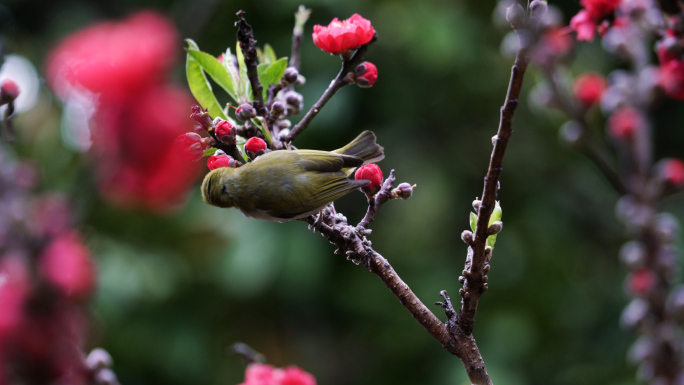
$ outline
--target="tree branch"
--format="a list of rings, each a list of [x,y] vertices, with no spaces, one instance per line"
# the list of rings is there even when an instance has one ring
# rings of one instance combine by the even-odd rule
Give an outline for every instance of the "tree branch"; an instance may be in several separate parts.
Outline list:
[[[257,69],[258,59],[255,40],[252,28],[247,22],[244,17],[245,12],[241,10],[237,13],[239,20],[235,23],[238,26],[237,39],[245,59],[245,64],[247,68],[247,75],[251,85],[253,100],[253,105],[258,115],[267,118],[269,114],[264,105],[263,96],[263,87],[259,81]]]
[[[489,235],[489,221],[493,210],[495,206],[496,196],[506,148],[512,132],[512,120],[517,107],[528,62],[528,48],[521,36],[521,32],[517,30],[520,46],[512,69],[508,88],[504,104],[501,109],[499,128],[497,134],[494,138],[494,146],[487,174],[485,178],[481,204],[479,208],[476,228],[473,241],[468,250],[468,256],[464,273],[464,287],[462,304],[457,318],[460,329],[467,335],[472,334],[478,301],[482,294],[487,290],[485,265],[488,257],[485,252],[486,240]]]

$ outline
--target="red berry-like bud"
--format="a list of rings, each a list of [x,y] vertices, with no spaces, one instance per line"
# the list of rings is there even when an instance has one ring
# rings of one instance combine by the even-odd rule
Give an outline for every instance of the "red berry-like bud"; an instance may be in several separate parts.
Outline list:
[[[372,86],[376,82],[378,75],[377,67],[373,63],[369,62],[363,62],[357,66],[355,70],[356,82],[357,85],[363,88],[368,88]]]
[[[207,163],[208,169],[212,170],[223,167],[236,167],[236,161],[231,157],[222,153],[221,155],[213,155],[208,158]]]
[[[0,87],[1,96],[0,97],[0,103],[5,104],[14,101],[19,95],[20,90],[17,84],[12,80],[8,79],[3,81]]]
[[[246,141],[245,146],[244,146],[246,151],[256,153],[261,150],[265,150],[266,148],[266,142],[262,139],[257,137],[253,137]]]
[[[42,254],[39,261],[39,269],[43,276],[66,296],[78,299],[83,299],[89,295],[95,284],[95,273],[88,250],[77,233],[73,232],[62,235],[57,238],[49,244]]]
[[[651,290],[654,286],[657,278],[655,274],[649,268],[643,267],[638,269],[634,270],[628,279],[628,289],[631,294],[636,295],[644,294]]]
[[[325,51],[331,54],[338,54],[346,50],[355,49],[371,41],[375,35],[375,31],[372,26],[370,21],[355,13],[348,19],[340,21],[335,17],[328,26],[315,25],[313,28],[313,41],[316,46]]]
[[[631,139],[639,129],[643,127],[644,122],[640,113],[635,109],[631,107],[626,107],[615,112],[609,119],[608,124],[610,135],[619,140]]]
[[[605,79],[602,75],[595,73],[586,73],[576,78],[573,89],[575,96],[584,107],[587,108],[599,102],[603,93],[607,87],[607,83]]]
[[[175,139],[174,146],[178,154],[185,159],[192,161],[196,161],[202,158],[205,150],[211,147],[211,139],[202,137],[196,133],[187,133],[179,136]]]
[[[252,118],[256,117],[256,111],[252,105],[248,103],[247,103],[240,105],[236,110],[236,117],[241,121],[246,121]]]
[[[224,120],[218,123],[215,129],[215,133],[217,138],[222,142],[230,145],[235,144],[236,138],[236,130],[232,124],[228,121]]]
[[[667,159],[662,162],[661,170],[661,174],[664,181],[668,184],[674,187],[679,188],[684,187],[684,162],[678,159]]]
[[[371,183],[364,187],[364,191],[368,193],[369,192],[373,194],[377,192],[379,188],[382,183],[383,177],[380,167],[375,164],[369,164],[362,166],[356,170],[355,175],[355,180],[367,180]]]

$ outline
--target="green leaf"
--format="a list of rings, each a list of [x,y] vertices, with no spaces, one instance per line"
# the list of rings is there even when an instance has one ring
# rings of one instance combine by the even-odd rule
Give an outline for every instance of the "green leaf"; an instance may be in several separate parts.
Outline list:
[[[237,103],[237,98],[235,90],[235,86],[225,67],[213,56],[207,53],[190,48],[186,52],[195,59],[206,73],[233,98]]]
[[[489,226],[495,222],[501,221],[502,215],[502,209],[498,200],[495,203],[495,207],[490,217]],[[474,234],[476,230],[477,218],[477,214],[473,212],[470,212],[470,225]],[[488,237],[486,241],[486,245],[493,248],[497,237],[497,233]]]
[[[239,99],[239,104],[247,103],[252,101],[252,97],[251,86],[249,79],[247,75],[247,70],[245,62],[245,59],[238,41],[236,48],[236,53],[238,64],[238,69],[239,77],[240,81],[237,94]]]
[[[264,45],[263,51],[263,55],[265,60],[264,62],[267,64],[271,64],[276,62],[277,61],[277,57],[272,47],[268,43]]]
[[[258,77],[260,82],[263,87],[264,93],[264,98],[266,97],[267,91],[270,85],[278,83],[282,77],[287,67],[287,58],[285,57],[276,61],[269,65],[267,64],[262,64],[257,67]]]
[[[186,62],[186,75],[191,92],[202,108],[208,109],[209,113],[212,117],[220,117],[224,119],[227,119],[220,106],[205,75],[199,62],[193,58],[189,53]],[[199,50],[197,45],[192,39],[187,39],[188,49]]]
[[[206,150],[205,149],[203,156],[210,156],[214,155],[217,150],[217,148],[213,147]]]

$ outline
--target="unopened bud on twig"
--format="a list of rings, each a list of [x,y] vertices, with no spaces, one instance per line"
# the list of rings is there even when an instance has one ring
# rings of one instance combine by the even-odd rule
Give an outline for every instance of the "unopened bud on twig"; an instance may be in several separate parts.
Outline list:
[[[112,366],[113,361],[111,355],[105,350],[101,348],[96,348],[89,353],[86,359],[86,365],[92,370],[98,370],[104,368],[108,368]]]
[[[506,13],[506,20],[510,23],[511,27],[515,30],[519,29],[523,27],[525,23],[525,17],[526,19],[525,11],[521,5],[516,3],[508,7]]]
[[[631,241],[624,244],[621,248],[619,252],[619,258],[621,262],[631,269],[635,269],[643,266],[645,262],[646,256],[646,251],[645,247],[642,242],[636,241]]]
[[[282,79],[287,85],[295,83],[298,79],[299,73],[297,69],[293,67],[288,67],[285,71],[283,75]]]
[[[533,20],[538,21],[542,19],[546,14],[548,9],[548,5],[546,1],[535,0],[530,3],[529,7],[530,11],[530,18]]]
[[[479,209],[481,205],[481,200],[477,199],[472,202],[472,206],[476,212],[479,212]]]
[[[472,232],[468,230],[464,230],[461,235],[461,239],[468,245],[472,245],[473,241],[473,234]]]
[[[277,119],[284,113],[285,109],[284,105],[280,102],[277,101],[272,104],[271,111],[270,113],[272,118]]]
[[[408,183],[404,182],[404,183],[399,184],[396,188],[392,190],[392,195],[397,198],[404,199],[408,199],[412,196],[413,190],[413,186]]]
[[[246,121],[252,118],[256,117],[256,111],[252,105],[248,103],[246,103],[239,106],[236,111],[236,116],[239,120],[244,121]]]
[[[459,276],[459,283],[464,284],[466,279],[464,276]]]
[[[488,235],[492,235],[497,234],[502,230],[503,224],[501,221],[496,221],[491,224],[488,229]]]

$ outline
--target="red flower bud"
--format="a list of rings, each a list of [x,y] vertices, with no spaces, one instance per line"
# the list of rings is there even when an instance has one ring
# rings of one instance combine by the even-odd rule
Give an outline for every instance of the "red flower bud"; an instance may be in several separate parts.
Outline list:
[[[573,89],[574,89],[574,95],[585,108],[587,108],[599,102],[602,94],[607,87],[607,83],[605,79],[602,75],[595,73],[586,73],[576,78]]]
[[[628,278],[628,288],[629,292],[633,295],[637,295],[644,294],[652,289],[656,282],[657,278],[655,274],[649,269],[645,267],[635,269],[632,273]]]
[[[283,369],[264,364],[254,363],[249,365],[245,373],[245,381],[238,385],[263,385],[267,384],[272,385],[316,385],[316,380],[312,375],[299,368],[294,366]]]
[[[363,166],[362,166],[356,170],[355,175],[355,180],[367,180],[370,182],[367,186],[363,187],[366,192],[376,193],[382,183],[383,177],[380,167],[375,164],[368,164]]]
[[[348,19],[340,21],[335,17],[328,26],[315,25],[313,28],[313,41],[316,46],[325,51],[332,54],[338,54],[346,50],[355,49],[371,41],[375,35],[375,31],[372,26],[370,21],[355,13]]]
[[[95,273],[88,250],[84,245],[80,237],[77,233],[73,232],[60,236],[52,241],[43,252],[39,261],[39,270],[46,279],[67,296],[79,299],[83,299],[89,295],[95,284]]]
[[[0,99],[0,104],[5,104],[14,101],[18,96],[20,91],[18,86],[13,80],[7,79],[0,84],[0,90],[1,94]]]
[[[208,169],[212,170],[223,167],[236,167],[236,161],[231,157],[227,155],[223,154],[221,155],[213,155],[208,158],[207,163]]]
[[[246,151],[256,153],[261,150],[265,150],[266,148],[266,143],[263,139],[256,137],[252,137],[246,142],[244,147]]]
[[[643,126],[644,122],[640,113],[635,109],[631,107],[626,107],[615,112],[609,119],[608,124],[610,135],[617,139],[623,140],[632,138],[639,129]]]
[[[376,82],[378,75],[377,67],[373,63],[369,62],[363,62],[357,66],[355,70],[356,82],[357,85],[363,88],[368,88],[372,86]]]
[[[205,150],[211,147],[211,139],[202,137],[196,133],[186,133],[176,137],[174,145],[178,154],[185,159],[192,161],[196,161],[202,158]]]
[[[661,174],[664,181],[669,184],[675,187],[679,188],[684,187],[684,162],[678,159],[668,159],[663,162],[661,168]]]
[[[216,137],[221,141],[228,144],[235,144],[236,129],[233,126],[229,121],[223,120],[217,124],[215,131]]]

